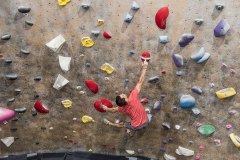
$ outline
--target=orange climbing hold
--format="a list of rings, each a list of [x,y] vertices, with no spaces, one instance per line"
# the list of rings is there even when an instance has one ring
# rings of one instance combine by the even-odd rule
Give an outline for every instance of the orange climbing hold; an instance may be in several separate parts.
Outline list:
[[[167,6],[166,7],[160,8],[156,14],[155,17],[155,21],[157,26],[161,29],[166,29],[166,24],[167,18],[169,14],[169,10]]]

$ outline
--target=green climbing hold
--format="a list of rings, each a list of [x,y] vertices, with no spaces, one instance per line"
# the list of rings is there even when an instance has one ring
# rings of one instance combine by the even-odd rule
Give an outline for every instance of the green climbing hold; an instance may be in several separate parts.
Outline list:
[[[215,127],[211,125],[203,125],[198,128],[199,133],[205,136],[208,136],[215,132]]]

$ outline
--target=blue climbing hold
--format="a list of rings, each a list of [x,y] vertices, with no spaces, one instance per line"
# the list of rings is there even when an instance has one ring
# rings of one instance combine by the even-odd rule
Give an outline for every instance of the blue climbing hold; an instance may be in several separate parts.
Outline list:
[[[195,37],[191,34],[183,34],[180,40],[179,39],[179,43],[180,47],[184,47],[188,45],[194,38]]]
[[[205,52],[205,50],[203,46],[199,51],[191,56],[191,60],[192,59],[197,62],[199,60],[204,56]]]
[[[183,95],[182,97],[181,95],[180,102],[180,107],[183,108],[190,108],[195,107],[193,106],[197,103],[196,102],[195,98],[190,95]]]
[[[196,62],[199,64],[204,62],[208,60],[210,56],[210,54],[206,52],[203,57],[199,60]]]
[[[178,54],[173,54],[172,58],[174,63],[175,63],[176,67],[182,67],[183,65],[183,56],[182,56]]]

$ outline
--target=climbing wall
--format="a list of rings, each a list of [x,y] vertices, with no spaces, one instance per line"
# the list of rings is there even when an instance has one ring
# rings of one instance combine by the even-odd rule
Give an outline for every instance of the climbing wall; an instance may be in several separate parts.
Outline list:
[[[5,107],[12,110],[26,107],[26,112],[17,114],[14,118],[0,125],[0,138],[14,137],[14,141],[9,148],[0,142],[0,156],[23,153],[63,151],[87,151],[97,153],[120,155],[129,155],[125,150],[134,150],[136,155],[154,158],[162,158],[165,152],[179,159],[191,159],[200,154],[202,159],[212,159],[231,160],[239,158],[239,150],[234,145],[229,137],[230,132],[240,136],[239,122],[240,102],[239,94],[229,98],[220,100],[216,97],[215,92],[225,88],[232,87],[239,93],[239,54],[240,46],[239,41],[240,17],[239,12],[240,2],[236,0],[211,0],[207,1],[197,0],[153,0],[149,1],[137,0],[140,9],[136,11],[131,9],[132,1],[73,0],[64,6],[59,6],[56,0],[48,1],[14,0],[8,1],[0,0],[0,30],[1,36],[9,34],[12,38],[0,41],[0,107]],[[151,52],[151,58],[147,73],[145,82],[140,94],[140,98],[147,98],[148,102],[143,105],[150,108],[154,119],[147,128],[138,132],[132,138],[127,136],[124,129],[113,128],[104,124],[101,120],[105,117],[112,121],[129,119],[119,113],[103,113],[96,111],[93,105],[96,100],[103,97],[110,99],[115,106],[115,96],[121,93],[128,93],[135,87],[141,72],[141,54],[145,51]],[[155,23],[155,15],[159,9],[166,6],[170,7],[165,31],[159,29]],[[200,114],[193,113],[191,109],[182,109],[179,105],[179,101],[182,95],[192,95],[196,100],[195,108],[199,109]],[[213,30],[222,18],[229,22],[230,28],[226,35],[221,37],[214,37]],[[58,53],[52,52],[45,44],[61,34],[66,41]],[[202,64],[198,64],[191,59],[191,55],[199,51],[202,46],[210,54],[210,58]],[[209,136],[203,136],[198,131],[196,126],[200,124],[212,124],[217,130]],[[58,55],[71,57],[70,70],[66,72],[62,71],[59,64]],[[195,38],[185,47],[180,47],[178,43],[183,33],[191,33]],[[70,82],[58,90],[52,87],[59,73]],[[49,108],[49,113],[36,113],[33,109],[35,101],[39,101]],[[187,157],[174,153],[179,146],[195,151],[194,156]],[[93,94],[85,84],[85,80],[93,80],[98,84],[99,90],[97,94]],[[172,59],[172,54],[179,54],[184,58],[182,67],[176,67]],[[81,39],[89,36],[94,42],[94,46],[87,48],[82,46]],[[109,63],[115,69],[111,75],[99,69],[105,63]],[[17,8],[22,5],[31,7],[31,11],[27,13],[20,13]],[[85,115],[90,116],[96,121],[84,124],[80,118]],[[200,96],[191,91],[192,86],[200,86],[203,92]],[[166,45],[159,42],[159,36],[168,36],[169,41]],[[70,100],[72,104],[71,108],[65,108],[62,103],[63,100]],[[127,14],[134,15],[130,24],[123,21]],[[161,79],[154,83],[149,83],[148,79],[158,75]],[[161,110],[154,110],[153,107],[156,101],[161,101]],[[10,80],[6,76],[10,73],[17,74],[17,80]],[[198,25],[193,21],[197,18],[204,19],[203,25]],[[225,7],[220,11],[214,7],[220,2]],[[104,38],[103,31],[108,33],[113,37],[109,39]],[[81,7],[81,3],[89,3],[90,7],[86,9]],[[105,24],[98,26],[98,19],[103,19]],[[92,34],[93,30],[101,32],[97,37]],[[233,125],[230,129],[225,128],[227,124]],[[33,25],[29,25],[24,21],[31,21]],[[29,54],[23,53],[21,49],[30,52]]]

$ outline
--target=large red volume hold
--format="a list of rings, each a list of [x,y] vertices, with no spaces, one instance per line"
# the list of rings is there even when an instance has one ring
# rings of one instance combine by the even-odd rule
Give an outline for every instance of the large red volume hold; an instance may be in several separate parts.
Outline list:
[[[111,35],[109,33],[105,32],[103,32],[103,36],[107,39],[110,39],[111,37]]]
[[[107,99],[105,98],[100,99],[102,100],[96,100],[94,103],[94,107],[97,111],[102,112],[107,112],[104,110],[103,109],[101,105],[102,104],[108,107],[108,108],[112,108],[113,106],[111,102]]]
[[[41,113],[48,113],[49,111],[47,107],[39,101],[36,101],[34,105],[34,107],[36,110],[37,111]]]
[[[85,84],[92,92],[92,93],[96,94],[98,91],[98,84],[92,80],[87,80],[86,79]]]
[[[156,14],[155,17],[155,21],[157,26],[161,29],[166,29],[166,26],[167,18],[169,14],[169,10],[167,6],[166,7],[160,8]]]

